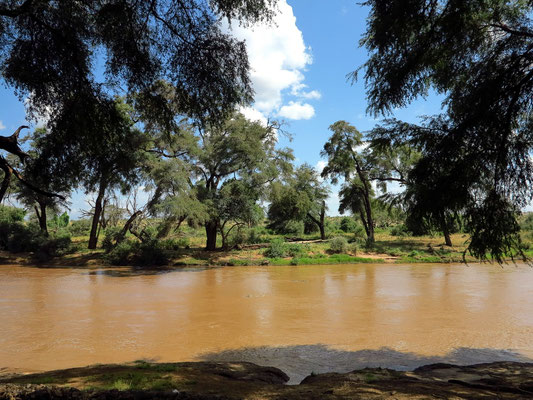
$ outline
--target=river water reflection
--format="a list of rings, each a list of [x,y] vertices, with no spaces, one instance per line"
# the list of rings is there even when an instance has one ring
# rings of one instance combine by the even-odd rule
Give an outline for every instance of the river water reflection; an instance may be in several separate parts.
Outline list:
[[[500,360],[533,360],[533,269],[527,266],[463,265],[417,265],[354,265],[275,267],[233,267],[178,271],[137,273],[129,269],[54,269],[0,266],[0,371],[31,371],[148,359],[161,361],[214,360],[241,360],[276,366],[287,372],[295,383],[311,372],[346,371],[367,366],[379,366],[406,369],[432,362],[470,363]]]

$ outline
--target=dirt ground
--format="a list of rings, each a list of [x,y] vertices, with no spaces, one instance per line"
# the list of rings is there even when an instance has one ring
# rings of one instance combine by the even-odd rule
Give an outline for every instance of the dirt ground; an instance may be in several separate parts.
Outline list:
[[[376,368],[368,368],[347,373],[330,373],[307,376],[299,385],[285,385],[289,377],[279,369],[241,362],[225,363],[210,362],[157,364],[140,361],[130,365],[101,365],[29,375],[4,376],[0,381],[0,400],[31,399],[188,399],[246,399],[255,400],[292,399],[296,400],[311,399],[491,399],[520,399],[533,398],[533,363],[500,362],[467,366],[456,366],[448,364],[432,364],[407,372]]]

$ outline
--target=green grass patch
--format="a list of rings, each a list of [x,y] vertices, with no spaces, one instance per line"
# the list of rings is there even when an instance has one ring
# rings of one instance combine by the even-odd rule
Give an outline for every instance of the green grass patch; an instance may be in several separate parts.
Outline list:
[[[283,266],[288,265],[319,265],[342,264],[369,263],[382,263],[385,261],[382,259],[376,259],[352,256],[343,254],[335,254],[328,257],[305,257],[289,259],[283,259],[279,258],[271,259],[271,265]]]

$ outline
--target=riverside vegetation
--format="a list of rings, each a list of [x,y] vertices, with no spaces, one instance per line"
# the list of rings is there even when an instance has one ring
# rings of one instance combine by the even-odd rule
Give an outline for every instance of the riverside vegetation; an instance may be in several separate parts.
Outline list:
[[[185,224],[163,239],[156,236],[162,221],[157,219],[143,220],[143,241],[128,231],[120,243],[114,246],[115,239],[120,233],[126,211],[109,207],[114,214],[109,220],[96,249],[87,249],[91,224],[89,219],[70,220],[66,213],[50,216],[48,234],[44,235],[39,227],[34,214],[25,219],[26,210],[0,205],[0,247],[5,262],[13,263],[81,266],[102,265],[152,267],[189,266],[289,265],[310,264],[386,263],[433,263],[472,262],[477,260],[466,253],[468,237],[464,232],[454,232],[450,236],[457,245],[453,247],[446,246],[441,233],[436,231],[416,235],[409,231],[401,213],[391,215],[390,210],[383,209],[376,213],[378,226],[375,230],[375,241],[370,245],[366,239],[363,228],[353,217],[326,217],[325,222],[325,239],[318,230],[305,231],[303,224],[295,229],[280,233],[270,229],[268,219],[258,222],[257,226],[238,229],[227,240],[228,248],[213,252],[204,250],[205,234],[203,228]],[[521,217],[523,250],[526,254],[533,255],[533,213],[527,213]]]

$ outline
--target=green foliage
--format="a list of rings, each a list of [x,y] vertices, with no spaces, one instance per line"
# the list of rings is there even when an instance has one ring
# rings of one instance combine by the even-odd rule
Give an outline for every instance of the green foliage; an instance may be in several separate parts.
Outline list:
[[[533,191],[533,163],[530,157],[533,147],[531,93],[533,85],[529,63],[533,33],[532,2],[511,2],[492,0],[478,2],[428,1],[404,3],[397,1],[368,0],[370,15],[367,31],[362,41],[370,53],[370,58],[364,66],[370,112],[386,114],[396,107],[402,107],[433,89],[444,96],[444,109],[441,115],[425,118],[419,126],[392,120],[379,136],[384,139],[417,147],[421,153],[421,158],[409,174],[412,208],[431,225],[445,230],[461,213],[466,231],[471,235],[468,251],[481,260],[491,259],[501,262],[507,254],[521,255],[517,219],[519,211],[530,201]]]
[[[329,193],[329,189],[325,183],[319,179],[318,174],[313,167],[303,164],[295,170],[291,176],[286,177],[284,184],[278,183],[271,186],[270,203],[268,211],[268,216],[269,222],[268,227],[278,233],[285,234],[300,235],[304,233],[309,233],[316,232],[319,228],[323,215],[325,215],[325,202]]]
[[[34,254],[38,261],[46,261],[53,257],[64,255],[71,251],[71,240],[70,235],[65,233],[48,237],[43,234],[37,226],[33,225],[26,225],[21,222],[12,222],[0,221],[0,249],[8,251],[13,253],[30,252]]]
[[[340,228],[343,232],[350,233],[354,233],[358,226],[358,225],[353,218],[347,217],[343,217],[340,223]]]
[[[309,246],[308,245],[298,244],[286,244],[285,250],[286,254],[286,256],[300,258],[306,256],[309,250]]]
[[[409,231],[406,225],[404,224],[399,224],[401,225],[396,225],[391,228],[390,230],[390,234],[393,236],[395,236],[404,237],[409,235]]]
[[[346,253],[348,250],[348,241],[343,237],[334,237],[330,242],[329,252],[339,254],[342,253]]]
[[[91,228],[91,221],[88,219],[81,219],[79,220],[75,220],[71,221],[67,229],[73,237],[80,236],[88,236]]]
[[[132,261],[132,255],[136,251],[137,247],[137,242],[129,240],[125,240],[112,249],[106,256],[106,259],[110,264],[119,266],[130,265]]]
[[[121,237],[121,233],[122,229],[118,227],[108,227],[104,232],[104,237],[102,241],[101,246],[105,251],[107,253],[108,253],[113,250],[118,240],[122,239]]]
[[[9,206],[0,205],[0,222],[12,223],[17,222],[22,222],[27,212],[23,209]]]
[[[290,220],[288,220],[284,225],[282,230],[279,230],[278,233],[290,235],[300,237],[298,236],[302,236],[304,234],[305,226],[304,221]]]
[[[51,222],[50,220],[50,227],[56,229],[66,228],[69,224],[70,219],[69,215],[65,212],[64,212],[60,215],[54,214],[54,215]]]
[[[151,266],[157,266],[168,265],[170,258],[169,247],[173,247],[174,243],[171,242],[172,246],[170,246],[168,242],[153,239],[142,243],[134,240],[126,240],[120,243],[109,252],[106,256],[107,261],[113,265],[128,265]]]
[[[276,239],[271,242],[269,247],[263,253],[265,257],[272,258],[282,258],[286,256],[287,248],[286,249],[286,244],[283,240],[279,239]]]

